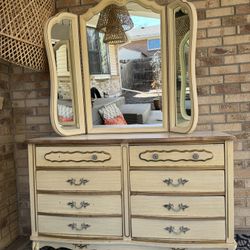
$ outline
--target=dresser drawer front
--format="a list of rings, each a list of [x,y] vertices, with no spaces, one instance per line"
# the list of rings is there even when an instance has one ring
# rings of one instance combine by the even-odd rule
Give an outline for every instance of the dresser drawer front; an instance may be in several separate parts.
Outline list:
[[[145,146],[130,146],[130,165],[135,167],[156,166],[192,166],[190,167],[199,166],[224,166],[224,145],[222,144],[191,145],[166,145],[162,145],[152,146],[153,145]]]
[[[143,216],[164,217],[166,216],[184,218],[190,217],[197,218],[197,217],[202,218],[225,217],[224,197],[219,196],[211,197],[193,197],[179,196],[175,197],[169,196],[150,196],[136,195],[131,197],[131,208],[133,216]]]
[[[60,191],[117,191],[121,191],[121,175],[120,171],[61,171],[37,171],[37,190]]]
[[[94,147],[88,146],[90,147],[36,147],[36,165],[41,167],[45,166],[66,167],[116,167],[121,166],[121,150],[119,146],[114,146],[106,147],[108,146],[98,147]]]
[[[117,195],[65,195],[43,194],[38,194],[38,213],[52,213],[67,214],[84,215],[88,214],[95,215],[99,214],[100,215],[121,215],[121,196]]]
[[[211,170],[209,171],[130,171],[131,185],[131,190],[141,192],[157,192],[161,193],[168,192],[196,192],[200,193],[215,192],[224,192],[224,170]]]
[[[71,217],[47,216],[39,215],[38,217],[39,229],[39,233],[54,234],[76,235],[91,236],[122,236],[122,218],[87,218]]]
[[[132,236],[139,238],[151,238],[166,239],[187,240],[225,240],[225,220],[203,220],[205,221],[197,220],[187,220],[183,221],[175,220],[159,220],[137,219],[133,218],[132,221]]]

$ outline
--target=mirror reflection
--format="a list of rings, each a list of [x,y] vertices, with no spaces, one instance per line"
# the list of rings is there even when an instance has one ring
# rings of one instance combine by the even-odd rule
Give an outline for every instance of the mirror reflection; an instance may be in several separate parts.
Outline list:
[[[54,52],[56,64],[57,88],[57,108],[58,120],[61,125],[75,125],[75,119],[73,91],[73,81],[71,53],[72,49],[71,50],[72,42],[72,25],[71,20],[64,19],[61,22],[54,25],[51,31],[51,40]]]
[[[175,10],[175,36],[176,58],[176,84],[175,82],[176,90],[176,114],[177,112],[176,118],[176,122],[178,126],[187,126],[187,122],[189,122],[191,118],[191,102],[190,98],[189,77],[189,66],[190,49],[189,45],[190,31],[190,20],[189,16],[184,8],[179,8]]]
[[[93,126],[108,125],[121,125],[162,126],[162,79],[161,66],[162,62],[161,57],[161,16],[157,12],[133,2],[129,2],[125,6],[109,5],[97,15],[93,16],[87,23],[87,39],[89,63],[89,72],[91,91],[92,118]]]

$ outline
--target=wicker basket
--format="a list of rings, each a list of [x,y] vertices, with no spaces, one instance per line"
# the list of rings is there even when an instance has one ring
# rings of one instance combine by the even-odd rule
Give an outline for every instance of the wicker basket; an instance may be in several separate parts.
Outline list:
[[[2,0],[0,3],[0,58],[12,63],[20,65],[38,71],[43,71],[47,69],[47,61],[43,38],[43,33],[44,25],[47,19],[54,14],[55,10],[54,0]]]

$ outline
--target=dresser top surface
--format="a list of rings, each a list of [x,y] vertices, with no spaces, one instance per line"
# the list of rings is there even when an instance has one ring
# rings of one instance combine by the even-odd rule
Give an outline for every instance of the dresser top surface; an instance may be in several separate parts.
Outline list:
[[[224,133],[215,131],[210,131],[202,132],[204,131],[199,131],[191,134],[164,133],[145,133],[123,134],[102,134],[84,135],[65,137],[45,137],[29,139],[27,143],[34,144],[85,144],[89,143],[98,144],[102,143],[106,144],[119,143],[160,143],[164,142],[168,143],[183,142],[203,142],[201,141],[207,142],[211,141],[212,142],[218,142],[223,141],[234,140],[235,136]]]

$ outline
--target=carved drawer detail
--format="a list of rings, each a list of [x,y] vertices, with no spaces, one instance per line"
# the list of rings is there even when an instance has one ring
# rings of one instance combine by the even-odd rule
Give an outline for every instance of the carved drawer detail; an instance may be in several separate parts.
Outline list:
[[[131,166],[141,167],[148,166],[193,166],[214,166],[212,167],[220,166],[224,166],[224,144],[192,145],[163,145],[149,146],[130,146],[130,162]]]
[[[213,154],[211,151],[203,150],[147,150],[139,154],[139,158],[144,161],[149,162],[153,161],[154,162],[160,161],[161,162],[165,162],[169,161],[172,162],[191,161],[195,161],[195,162],[199,161],[204,162],[213,159]]]
[[[121,165],[120,158],[120,147],[105,147],[107,146],[99,147],[93,147],[88,147],[36,147],[37,155],[37,166],[48,166],[63,167],[78,166],[82,167],[86,166],[86,167],[90,166],[113,167],[117,167]]]
[[[87,152],[75,151],[71,152],[67,151],[52,151],[44,155],[45,160],[52,162],[105,162],[110,160],[111,158],[111,154],[104,151],[85,151]]]

